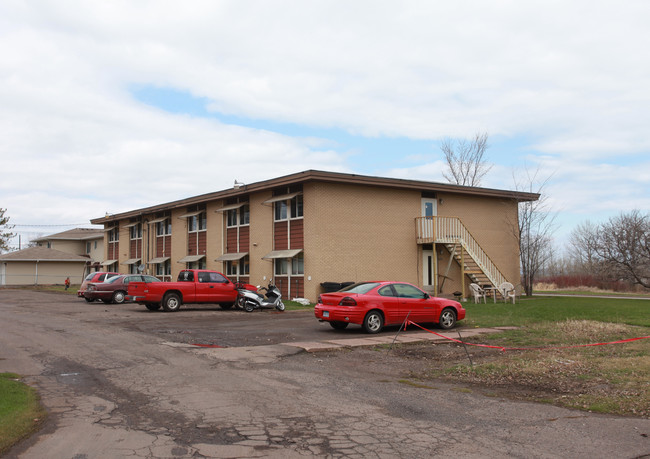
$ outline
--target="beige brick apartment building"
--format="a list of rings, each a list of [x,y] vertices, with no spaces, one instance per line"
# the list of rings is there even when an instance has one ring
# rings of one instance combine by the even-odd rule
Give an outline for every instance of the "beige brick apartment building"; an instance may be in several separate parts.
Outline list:
[[[166,280],[175,279],[180,270],[189,267],[220,270],[230,277],[255,284],[263,284],[273,277],[286,298],[305,297],[314,301],[323,290],[321,283],[372,280],[397,280],[411,282],[437,295],[448,295],[460,289],[466,293],[469,282],[497,285],[504,281],[520,284],[517,227],[517,202],[539,199],[537,194],[410,180],[393,179],[311,170],[256,183],[236,186],[230,189],[95,219],[90,222],[105,225],[105,270],[124,272],[143,270]]]

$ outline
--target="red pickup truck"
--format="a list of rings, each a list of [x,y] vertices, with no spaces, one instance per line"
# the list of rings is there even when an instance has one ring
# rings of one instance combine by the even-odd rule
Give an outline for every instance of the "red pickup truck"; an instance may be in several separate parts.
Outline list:
[[[154,283],[140,282],[130,282],[128,288],[128,295],[136,303],[143,304],[150,310],[157,310],[162,307],[165,311],[177,311],[183,303],[217,303],[224,309],[231,308],[236,301],[238,293],[235,284],[222,274],[216,271],[187,269],[180,272],[177,282],[158,282]]]

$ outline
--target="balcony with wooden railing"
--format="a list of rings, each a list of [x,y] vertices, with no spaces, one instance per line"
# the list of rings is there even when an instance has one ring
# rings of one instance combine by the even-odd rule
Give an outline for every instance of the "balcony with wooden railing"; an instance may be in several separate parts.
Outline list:
[[[417,244],[443,244],[447,247],[454,258],[460,263],[464,273],[469,274],[478,284],[481,278],[496,287],[507,280],[495,264],[458,217],[441,217],[416,217]],[[464,255],[469,255],[471,262]]]

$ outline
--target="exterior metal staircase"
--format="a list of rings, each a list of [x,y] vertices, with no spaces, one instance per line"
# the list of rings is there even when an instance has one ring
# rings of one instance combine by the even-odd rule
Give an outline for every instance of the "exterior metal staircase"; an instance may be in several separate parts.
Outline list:
[[[482,285],[490,284],[495,287],[507,281],[505,277],[458,217],[417,217],[416,222],[418,244],[433,243],[443,244],[449,251],[454,259],[459,263],[464,273],[475,283]]]

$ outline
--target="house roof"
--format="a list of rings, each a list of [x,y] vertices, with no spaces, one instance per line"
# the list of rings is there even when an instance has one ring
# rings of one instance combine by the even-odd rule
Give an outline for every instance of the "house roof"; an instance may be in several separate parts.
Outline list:
[[[88,257],[72,254],[44,247],[32,247],[26,249],[15,251],[0,255],[0,261],[3,262],[26,261],[47,261],[70,262],[82,262],[86,263],[90,260]]]
[[[44,242],[54,240],[76,240],[81,241],[97,239],[102,239],[104,234],[104,229],[76,228],[70,230],[34,239],[33,242]]]
[[[104,224],[127,218],[189,206],[213,200],[240,196],[270,189],[315,181],[346,184],[351,184],[389,188],[436,192],[444,192],[467,195],[512,199],[520,202],[538,200],[541,195],[534,193],[455,185],[454,184],[405,179],[400,179],[313,170],[309,170],[268,180],[235,187],[215,192],[117,214],[110,215],[91,220],[91,224]]]

